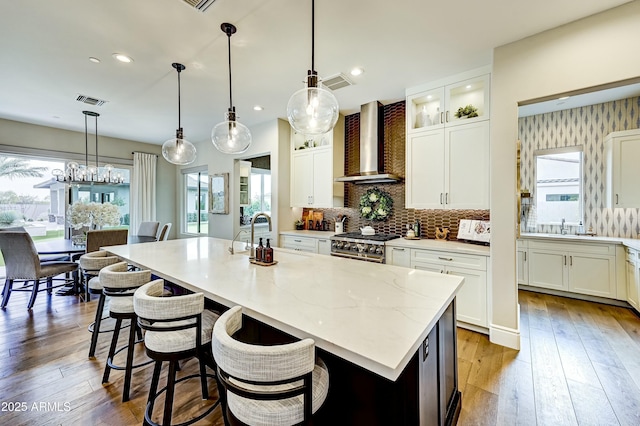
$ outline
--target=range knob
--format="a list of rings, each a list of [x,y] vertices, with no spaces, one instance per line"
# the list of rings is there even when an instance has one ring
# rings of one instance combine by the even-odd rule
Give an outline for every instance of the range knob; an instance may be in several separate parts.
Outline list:
[[[370,247],[369,245],[368,251],[371,253],[375,253],[376,249],[377,248],[373,245],[371,245]]]
[[[382,247],[377,247],[375,251],[377,255],[378,254],[383,254],[383,251]]]
[[[337,248],[337,242],[333,241],[331,245],[332,248]]]
[[[354,243],[353,245],[352,243],[351,250],[354,251],[358,251],[358,244]]]
[[[350,248],[350,247],[349,243],[344,243],[343,247],[341,247],[345,250],[349,250]]]

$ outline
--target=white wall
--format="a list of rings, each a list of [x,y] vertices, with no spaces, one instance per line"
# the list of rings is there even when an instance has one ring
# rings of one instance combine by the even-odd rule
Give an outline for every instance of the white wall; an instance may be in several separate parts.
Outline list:
[[[492,76],[491,135],[491,164],[503,166],[492,168],[491,181],[491,206],[492,240],[491,248],[493,309],[491,321],[496,333],[491,335],[492,341],[514,347],[519,347],[515,246],[516,230],[516,165],[517,111],[518,102],[544,97],[640,76],[640,56],[637,52],[636,42],[640,39],[640,1],[635,1],[619,7],[495,49]]]
[[[239,178],[235,172],[234,161],[238,159],[245,159],[270,154],[272,183],[272,200],[277,200],[277,203],[272,203],[272,224],[274,238],[277,242],[277,234],[282,213],[288,218],[289,212],[282,206],[289,206],[288,180],[289,176],[289,149],[290,143],[289,124],[281,120],[273,120],[250,128],[252,135],[252,143],[247,152],[237,155],[231,155],[223,154],[216,150],[211,141],[204,141],[196,144],[197,154],[196,162],[182,168],[187,169],[200,166],[206,166],[209,174],[216,173],[229,173],[229,214],[225,215],[215,214],[209,214],[209,236],[228,239],[232,239],[239,229],[239,208],[238,198]],[[181,174],[178,169],[177,178],[181,183]],[[184,238],[189,235],[179,235]],[[179,192],[182,192],[181,184]]]
[[[84,161],[85,149],[85,132],[76,132],[9,120],[0,119],[0,145],[15,153],[21,152],[31,155],[38,155],[64,159],[70,158],[69,154],[74,155],[77,160]],[[125,164],[132,164],[133,151],[149,153],[158,155],[157,172],[157,220],[162,223],[171,222],[175,224],[178,207],[175,202],[176,192],[175,166],[165,161],[161,153],[161,145],[150,144],[127,140],[107,137],[99,135],[99,158],[101,162],[108,158],[123,159]],[[169,238],[174,238],[176,234],[172,227]],[[93,146],[90,144],[89,153],[93,153]]]

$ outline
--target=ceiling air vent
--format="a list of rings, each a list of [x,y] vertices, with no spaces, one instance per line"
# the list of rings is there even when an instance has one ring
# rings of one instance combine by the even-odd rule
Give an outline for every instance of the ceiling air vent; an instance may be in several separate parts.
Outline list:
[[[107,101],[83,95],[78,95],[76,99],[77,101],[96,106],[100,106],[104,105]]]
[[[343,74],[341,73],[336,75],[325,78],[322,81],[323,86],[327,87],[328,89],[335,90],[352,85],[353,83]]]
[[[205,12],[207,8],[213,4],[215,0],[182,0],[183,2],[196,9],[202,12]]]

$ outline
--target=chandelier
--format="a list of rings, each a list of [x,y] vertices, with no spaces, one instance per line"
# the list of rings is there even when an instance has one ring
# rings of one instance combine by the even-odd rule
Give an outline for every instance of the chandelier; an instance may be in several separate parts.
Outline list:
[[[65,171],[59,169],[55,169],[51,172],[56,181],[72,184],[108,184],[115,185],[124,183],[124,177],[119,173],[114,173],[114,166],[110,164],[105,164],[102,168],[102,173],[100,173],[98,151],[98,142],[97,121],[98,113],[90,111],[83,111],[85,118],[85,165],[80,165],[74,161],[69,162]],[[95,117],[95,165],[89,163],[88,148],[88,116]]]
[[[218,124],[213,128],[211,136],[214,147],[219,151],[226,154],[237,154],[246,152],[250,146],[252,141],[251,133],[248,128],[237,120],[235,108],[232,98],[231,48],[230,41],[231,35],[235,33],[237,29],[233,24],[227,23],[222,23],[221,30],[228,36],[228,54],[229,76],[229,107],[228,111],[225,115],[225,121]]]
[[[287,114],[288,120],[292,128],[297,132],[306,135],[317,135],[325,133],[333,129],[337,121],[339,113],[339,107],[338,102],[334,95],[329,91],[318,86],[318,76],[315,67],[315,1],[312,0],[312,38],[311,61],[311,68],[307,73],[307,87],[299,90],[292,95],[287,106]]]

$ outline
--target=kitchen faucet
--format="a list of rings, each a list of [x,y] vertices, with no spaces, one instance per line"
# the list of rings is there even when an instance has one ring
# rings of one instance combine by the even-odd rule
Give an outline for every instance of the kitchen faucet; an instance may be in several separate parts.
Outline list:
[[[250,241],[251,245],[250,252],[250,259],[255,259],[254,236],[254,227],[256,219],[260,216],[264,216],[267,219],[269,227],[269,231],[272,231],[272,224],[271,219],[269,215],[263,212],[260,212],[255,214],[251,220],[251,237]]]
[[[232,241],[232,243],[228,250],[232,256],[234,253],[234,244],[239,235],[243,232],[247,232],[247,231],[243,229],[244,230],[240,230],[235,236]],[[248,249],[249,247],[248,241],[247,244],[244,249]]]
[[[561,225],[560,230],[562,235],[563,235],[567,234],[567,229],[565,225],[565,218],[562,218],[561,223]]]

